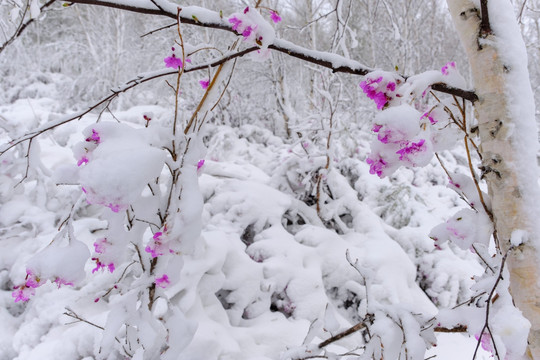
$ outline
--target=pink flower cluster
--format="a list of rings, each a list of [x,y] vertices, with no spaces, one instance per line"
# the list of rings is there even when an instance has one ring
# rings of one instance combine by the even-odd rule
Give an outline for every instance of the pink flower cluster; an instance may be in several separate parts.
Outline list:
[[[166,288],[169,284],[170,286],[170,281],[168,275],[165,274],[158,278],[156,278],[155,282],[156,286],[163,288]]]
[[[376,105],[379,110],[383,109],[392,99],[396,97],[396,92],[397,84],[399,84],[400,80],[393,81],[384,79],[383,76],[381,76],[374,78],[368,78],[360,83],[360,87],[369,98],[375,101]]]
[[[163,232],[159,231],[154,234],[152,239],[149,243],[145,248],[146,252],[151,254],[152,258],[155,258],[163,255],[168,252],[171,253],[175,252],[174,251],[169,249],[167,245],[163,243],[162,236],[163,236]],[[166,228],[165,226],[164,230],[166,233]]]
[[[92,260],[96,262],[96,267],[92,270],[92,274],[100,270],[104,269],[108,269],[111,273],[115,271],[115,266],[113,262],[111,262],[108,264],[102,262],[99,257],[93,257]],[[94,244],[95,251],[96,253],[104,255],[106,252],[107,248],[111,246],[111,243],[106,239],[108,238],[102,238],[95,241]]]
[[[451,61],[453,62],[449,62],[442,67],[441,70],[442,74],[446,76],[450,74],[451,71],[456,69],[456,66],[455,62]]]
[[[257,14],[257,17],[249,16],[252,12],[249,7],[246,7],[243,12],[243,14],[233,14],[228,20],[231,25],[232,30],[233,30],[244,37],[244,40],[250,40],[256,43],[261,47],[263,38],[261,34],[258,33],[259,25],[253,20],[261,16]],[[276,23],[280,22],[282,20],[278,13],[274,10],[270,10],[270,17],[273,22]]]
[[[421,125],[421,120],[423,115],[407,104],[386,109],[378,115],[372,128],[372,131],[377,134],[377,140],[372,143],[371,148],[372,152],[365,161],[370,165],[370,173],[375,174],[381,178],[387,176],[401,166],[413,167],[427,165],[433,154],[433,146],[430,137],[430,132],[426,131],[426,127]]]
[[[86,142],[91,143],[88,147],[85,147],[86,154],[85,154],[78,160],[77,165],[80,166],[89,162],[89,159],[87,155],[85,155],[89,153],[97,147],[101,142],[101,138],[98,132],[94,129],[92,129],[92,134],[85,139]]]
[[[263,37],[257,34],[258,25],[249,22],[248,18],[241,18],[235,15],[227,19],[232,25],[232,30],[236,31],[236,32],[244,37],[244,40],[252,40],[256,42],[256,43],[260,45],[263,39]],[[244,10],[244,14],[246,14],[251,10],[247,6]]]
[[[172,55],[165,58],[164,59],[165,64],[167,68],[171,68],[175,69],[182,68],[183,64],[182,59],[176,56],[174,47],[171,48],[172,52]]]
[[[26,274],[25,283],[14,287],[14,291],[12,292],[12,296],[15,302],[23,301],[24,302],[29,301],[30,297],[35,295],[35,289],[39,287],[46,282],[31,269],[26,269]],[[51,281],[57,284],[59,289],[63,285],[73,286],[74,284],[60,277],[56,277]]]

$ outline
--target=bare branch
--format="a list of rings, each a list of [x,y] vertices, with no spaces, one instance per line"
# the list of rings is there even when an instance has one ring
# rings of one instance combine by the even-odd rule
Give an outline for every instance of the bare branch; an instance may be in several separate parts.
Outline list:
[[[366,325],[362,322],[361,322],[338,334],[322,342],[317,347],[322,348],[349,335],[353,333],[366,327]]]
[[[335,73],[345,73],[364,76],[373,70],[356,61],[344,57],[339,55],[326,52],[311,50],[302,47],[282,39],[277,39],[268,47],[271,49],[299,59],[308,62],[330,69]],[[96,5],[121,9],[146,14],[165,16],[176,20],[178,8],[175,4],[167,2],[159,2],[159,7],[153,2],[149,0],[146,4],[136,3],[139,5],[134,5],[128,0],[72,0],[73,3]],[[225,18],[222,18],[219,13],[209,11],[205,9],[204,13],[204,21],[201,20],[203,16],[196,16],[202,8],[194,6],[189,6],[181,9],[179,16],[179,20],[184,24],[188,24],[197,26],[222,30],[238,35],[232,28]],[[473,91],[456,88],[447,85],[443,83],[432,84],[432,89],[438,91],[454,95],[468,100],[472,102],[479,100]],[[259,49],[251,47],[247,52],[251,52]]]
[[[21,21],[17,29],[10,38],[6,40],[6,42],[1,45],[0,48],[0,53],[5,50],[5,48],[18,38],[27,27],[27,26],[31,24],[36,19],[30,18],[25,21],[25,17],[28,9],[28,7],[26,7],[22,16]],[[50,0],[40,7],[40,11],[44,10],[50,6],[56,1],[54,0]]]
[[[488,0],[481,0],[481,18],[480,31],[480,35],[481,37],[485,37],[488,35],[493,33],[490,25],[488,7],[487,2],[488,4]]]

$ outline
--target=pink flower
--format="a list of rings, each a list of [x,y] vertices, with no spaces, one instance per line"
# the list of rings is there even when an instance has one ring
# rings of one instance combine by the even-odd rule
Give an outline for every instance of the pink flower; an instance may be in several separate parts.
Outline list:
[[[166,252],[166,248],[165,246],[162,242],[161,237],[163,233],[161,232],[156,232],[153,237],[153,240],[145,247],[145,251],[151,254],[152,258],[157,258],[155,257],[161,256]]]
[[[437,119],[436,121],[430,114],[430,112],[427,112],[422,115],[421,119],[426,118],[428,118],[431,124],[433,125],[437,123]]]
[[[360,86],[364,92],[370,99],[374,100],[376,104],[378,109],[381,110],[385,106],[388,101],[388,99],[385,93],[381,91],[377,91],[380,83],[384,78],[380,77],[376,79],[368,79],[360,83]],[[395,90],[395,83],[394,88]]]
[[[156,278],[155,282],[157,287],[166,288],[170,283],[168,276],[165,274],[159,278]]]
[[[207,80],[200,80],[199,83],[203,89],[207,89],[209,85],[209,79]]]
[[[400,160],[409,159],[408,155],[413,155],[421,151],[425,151],[425,141],[426,140],[422,139],[416,143],[412,142],[410,143],[408,142],[406,146],[396,152],[396,153],[400,155]]]
[[[239,19],[235,16],[234,16],[230,18],[229,17],[229,22],[233,25],[232,28],[232,30],[237,31],[240,26],[241,26],[242,22],[243,21]]]
[[[41,282],[41,279],[35,274],[34,274],[32,270],[28,269],[26,270],[26,274],[27,272],[25,286],[31,288],[36,288],[42,285],[40,282]]]
[[[380,130],[383,126],[382,125],[374,124],[371,130],[376,133],[380,131]]]
[[[270,17],[273,22],[276,23],[280,22],[282,20],[278,13],[274,11],[271,11],[270,13]]]
[[[244,38],[248,38],[251,34],[254,29],[253,27],[249,26],[248,26],[243,30],[242,35]]]
[[[58,288],[62,287],[60,286],[62,285],[66,285],[73,286],[75,285],[71,282],[69,282],[63,278],[57,277],[53,282],[57,284]]]
[[[206,160],[203,159],[199,160],[199,161],[197,165],[197,170],[200,170],[204,165],[205,161]]]
[[[449,62],[441,68],[441,71],[443,75],[449,75],[449,69],[451,68],[455,69],[456,67],[456,66],[455,62],[451,61],[453,62]]]
[[[111,273],[114,272],[115,268],[114,263],[110,263],[107,265],[101,262],[99,258],[92,258],[96,263],[96,269],[95,267],[92,271],[92,273],[94,273],[99,270],[107,268]]]
[[[383,170],[388,166],[387,162],[385,161],[379,156],[378,159],[375,159],[368,157],[366,161],[370,166],[370,174],[378,174],[376,175],[382,178],[382,176]]]
[[[105,206],[109,207],[113,212],[118,213],[120,210],[121,206],[119,204],[115,204],[109,203],[109,204]]]
[[[165,58],[164,61],[166,65],[166,67],[171,68],[177,69],[182,67],[183,64],[181,59],[176,57],[176,56],[174,53],[173,55]]]
[[[387,85],[387,89],[391,91],[395,91],[396,89],[396,83],[394,82],[389,82]]]
[[[482,333],[481,338],[480,342],[483,349],[490,352],[493,352],[493,349],[491,343],[491,339],[490,335],[486,333]],[[475,336],[476,340],[479,340],[480,338],[480,337],[477,333]]]
[[[105,251],[107,246],[111,245],[110,244],[107,240],[107,238],[102,238],[97,240],[93,243],[95,250],[96,253],[103,254]]]
[[[461,189],[461,185],[458,183],[453,182],[453,181],[450,177],[449,182],[449,184],[454,186],[459,189],[460,187]]]
[[[87,164],[89,161],[87,157],[86,156],[82,156],[82,157],[77,163],[78,166],[81,166],[83,164]]]
[[[12,293],[12,297],[15,298],[15,302],[23,301],[24,302],[28,301],[30,298],[30,296],[34,296],[35,294],[35,290],[36,289],[27,287],[24,285],[20,285],[22,286],[17,286],[13,289],[15,289]]]
[[[95,144],[99,144],[101,141],[99,134],[95,129],[92,129],[92,135],[85,140],[88,142],[94,142]]]

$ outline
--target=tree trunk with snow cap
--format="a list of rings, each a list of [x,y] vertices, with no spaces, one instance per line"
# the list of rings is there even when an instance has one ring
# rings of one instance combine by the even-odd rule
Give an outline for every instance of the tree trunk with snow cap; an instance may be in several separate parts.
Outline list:
[[[475,108],[481,142],[482,165],[481,169],[487,181],[495,226],[503,255],[513,245],[517,246],[509,253],[507,263],[511,279],[510,289],[516,305],[531,323],[527,354],[529,359],[540,359],[540,203],[540,194],[538,184],[538,169],[536,156],[538,147],[537,129],[534,111],[534,100],[527,69],[527,53],[516,21],[511,3],[507,0],[482,0],[480,8],[472,0],[447,0],[452,17],[467,53],[472,72],[476,93],[479,99],[475,104]]]

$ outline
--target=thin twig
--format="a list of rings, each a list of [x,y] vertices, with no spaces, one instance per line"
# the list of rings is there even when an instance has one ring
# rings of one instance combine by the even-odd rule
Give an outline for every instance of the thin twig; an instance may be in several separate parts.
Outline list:
[[[366,327],[366,325],[362,322],[359,323],[332,337],[322,342],[317,346],[320,348],[322,348],[349,335],[353,333]]]
[[[139,37],[142,38],[143,38],[149,35],[153,34],[162,30],[164,30],[170,28],[174,26],[176,26],[176,22],[171,24],[170,24],[151,31],[144,34]]]

